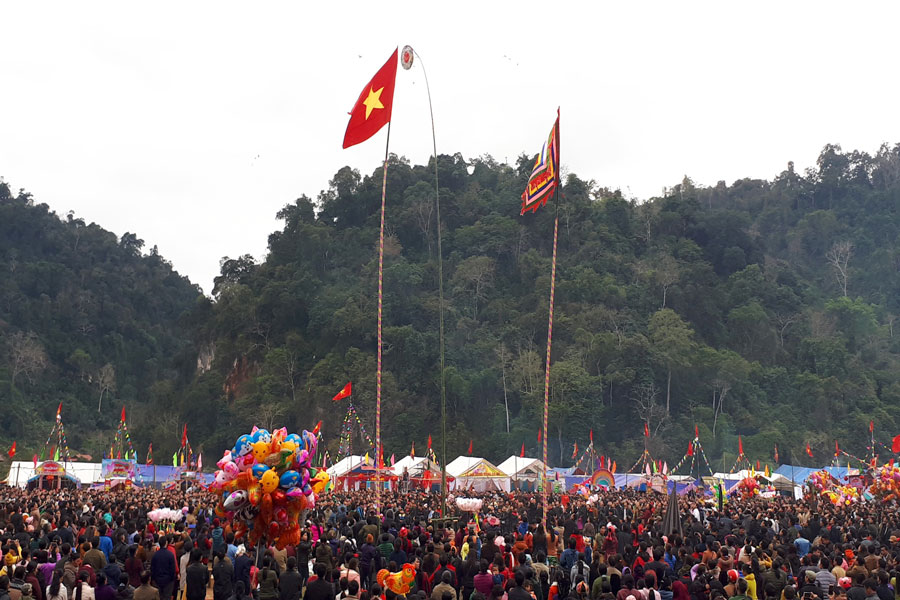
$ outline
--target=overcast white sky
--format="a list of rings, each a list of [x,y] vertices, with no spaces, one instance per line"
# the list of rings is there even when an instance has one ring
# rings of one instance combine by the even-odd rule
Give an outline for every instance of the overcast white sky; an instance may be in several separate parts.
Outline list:
[[[116,233],[135,232],[209,292],[221,257],[248,253],[264,258],[268,234],[278,227],[275,211],[303,193],[314,198],[338,169],[347,164],[371,174],[383,156],[384,131],[365,144],[341,150],[347,114],[363,86],[398,45],[411,44],[426,62],[433,93],[439,152],[475,157],[487,153],[502,161],[538,151],[560,105],[563,165],[578,175],[644,200],[688,175],[703,186],[744,177],[772,178],[792,159],[801,168],[811,165],[826,142],[874,152],[882,142],[900,142],[897,28],[900,2],[481,2],[5,2],[0,9],[0,121],[0,175],[15,189],[24,187],[63,216],[69,210]],[[427,101],[421,68],[398,72],[390,150],[422,164],[432,153]]]

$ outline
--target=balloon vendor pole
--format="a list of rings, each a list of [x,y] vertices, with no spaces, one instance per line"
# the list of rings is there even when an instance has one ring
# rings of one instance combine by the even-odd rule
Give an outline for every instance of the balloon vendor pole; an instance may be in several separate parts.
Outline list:
[[[442,265],[442,243],[438,169],[438,158],[436,148],[436,137],[430,88],[425,67],[420,55],[411,46],[404,46],[401,56],[401,65],[408,70],[412,65],[413,54],[418,60],[421,65],[426,85],[432,133],[434,165],[435,201],[437,232],[437,236],[439,309],[439,346],[440,380],[442,448],[441,465],[441,516],[446,517],[447,512],[446,501],[447,493],[446,470],[447,459],[446,450],[446,405],[445,372],[444,310],[443,280]]]
[[[380,462],[382,446],[381,433],[382,374],[382,352],[383,342],[382,333],[383,311],[383,275],[384,241],[387,171],[389,154],[389,145],[391,122],[387,123],[387,132],[383,173],[380,219],[378,271],[377,341],[376,388],[376,427],[375,476],[376,490],[375,509],[380,531],[381,521],[379,517],[381,493],[380,484]]]
[[[548,330],[545,364],[544,399],[543,416],[543,438],[542,457],[543,463],[542,490],[543,519],[545,531],[548,531],[548,483],[547,474],[548,452],[548,423],[551,356],[552,333],[554,309],[555,285],[555,280],[557,260],[559,210],[559,183],[557,183],[556,192],[556,212],[554,226],[549,305]]]

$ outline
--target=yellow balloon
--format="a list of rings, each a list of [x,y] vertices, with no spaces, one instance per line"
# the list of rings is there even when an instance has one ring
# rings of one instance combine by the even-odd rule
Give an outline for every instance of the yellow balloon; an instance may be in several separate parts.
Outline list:
[[[254,458],[257,463],[262,463],[269,454],[269,444],[263,441],[259,441],[252,444],[252,453]]]
[[[277,474],[274,470],[269,470],[264,473],[260,479],[260,487],[264,493],[270,493],[276,490],[279,484],[279,478]]]

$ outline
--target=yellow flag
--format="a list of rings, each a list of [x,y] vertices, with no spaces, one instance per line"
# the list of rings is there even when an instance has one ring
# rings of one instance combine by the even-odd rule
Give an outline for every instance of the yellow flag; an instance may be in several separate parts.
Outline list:
[[[766,464],[765,471],[765,476],[767,477],[771,477],[771,474],[770,469],[768,464]]]
[[[364,457],[364,464],[367,465],[369,464],[369,453],[367,452]]]

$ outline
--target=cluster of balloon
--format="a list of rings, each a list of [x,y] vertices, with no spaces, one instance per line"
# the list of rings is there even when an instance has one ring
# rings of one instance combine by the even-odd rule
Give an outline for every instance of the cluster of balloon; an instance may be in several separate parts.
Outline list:
[[[743,498],[748,499],[760,494],[760,487],[758,481],[752,477],[746,477],[739,482],[738,489]]]
[[[833,505],[849,505],[860,500],[859,490],[857,488],[850,486],[836,485],[828,490],[823,491],[822,495],[826,497]]]
[[[873,484],[869,491],[874,497],[878,498],[884,502],[889,502],[892,500],[900,500],[900,469],[891,462],[882,466],[876,471]]]
[[[216,509],[216,516],[232,520],[236,539],[245,540],[251,547],[264,537],[279,549],[300,543],[300,518],[304,510],[315,507],[316,495],[323,491],[328,481],[328,473],[323,469],[318,471],[310,465],[317,446],[317,428],[312,432],[304,430],[302,434],[288,433],[285,428],[272,432],[254,427],[250,434],[240,435],[232,450],[227,450],[217,464],[218,468],[211,489],[220,494],[220,501]]]
[[[810,475],[807,482],[812,486],[814,490],[820,494],[832,489],[836,483],[836,481],[829,472],[823,469],[815,472]]]

